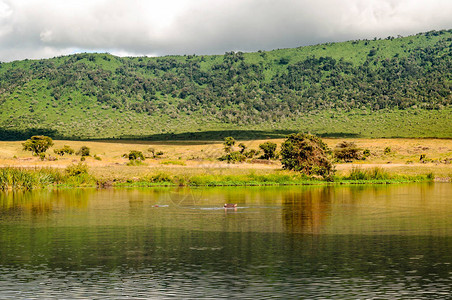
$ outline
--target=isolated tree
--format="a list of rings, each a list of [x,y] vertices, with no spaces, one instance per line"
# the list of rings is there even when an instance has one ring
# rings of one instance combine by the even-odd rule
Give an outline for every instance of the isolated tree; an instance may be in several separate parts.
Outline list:
[[[337,144],[334,150],[334,155],[337,159],[342,160],[346,162],[350,162],[354,160],[359,159],[359,149],[354,142],[350,142],[344,141],[338,144]]]
[[[333,164],[327,156],[330,152],[329,148],[321,139],[316,136],[308,134],[290,134],[281,146],[281,161],[284,169],[299,171],[309,175],[320,175],[325,177],[334,172]]]
[[[32,136],[31,138],[22,143],[23,147],[23,150],[28,151],[32,151],[33,155],[39,155],[40,153],[44,153],[49,148],[53,145],[53,141],[50,137],[46,136]]]
[[[277,145],[275,143],[271,142],[266,142],[264,143],[259,145],[259,148],[263,150],[264,154],[262,156],[263,159],[267,159],[268,160],[276,158],[276,149]]]

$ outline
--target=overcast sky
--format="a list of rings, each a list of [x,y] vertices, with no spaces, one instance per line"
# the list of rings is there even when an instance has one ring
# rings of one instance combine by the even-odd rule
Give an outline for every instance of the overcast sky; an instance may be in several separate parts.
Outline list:
[[[43,58],[82,52],[107,52],[117,55],[125,56],[183,54],[222,54],[227,51],[252,51],[294,47],[329,42],[413,34],[431,30],[452,29],[452,0],[240,0],[22,0],[0,0],[0,61]]]

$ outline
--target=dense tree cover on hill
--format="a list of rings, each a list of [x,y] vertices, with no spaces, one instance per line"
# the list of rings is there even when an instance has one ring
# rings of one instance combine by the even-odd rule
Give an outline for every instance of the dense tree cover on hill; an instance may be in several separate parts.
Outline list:
[[[143,120],[167,118],[175,120],[184,117],[227,124],[243,125],[277,122],[283,119],[296,119],[302,114],[327,110],[343,112],[359,109],[373,111],[410,108],[430,110],[436,110],[450,107],[452,103],[452,30],[430,32],[409,37],[395,39],[390,37],[384,40],[364,40],[254,53],[228,52],[221,56],[184,56],[120,58],[107,54],[94,54],[84,53],[44,60],[27,60],[0,64],[0,128],[18,129],[38,128],[48,120],[48,127],[57,128],[68,127],[80,111],[80,118],[88,117],[94,120],[108,119],[112,113],[128,113],[128,117],[139,114]]]

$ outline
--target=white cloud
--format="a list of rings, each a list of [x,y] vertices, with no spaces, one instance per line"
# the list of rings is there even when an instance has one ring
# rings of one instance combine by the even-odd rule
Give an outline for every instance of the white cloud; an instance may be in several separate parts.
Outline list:
[[[452,1],[446,0],[315,0],[168,0],[162,1],[126,0],[0,0],[0,61],[7,61],[17,59],[47,57],[71,53],[75,50],[86,51],[106,51],[116,54],[134,55],[199,54],[220,54],[231,50],[254,51],[297,46],[324,42],[363,38],[383,37],[400,34],[405,35],[435,29],[452,29],[452,20],[449,15],[452,10]]]

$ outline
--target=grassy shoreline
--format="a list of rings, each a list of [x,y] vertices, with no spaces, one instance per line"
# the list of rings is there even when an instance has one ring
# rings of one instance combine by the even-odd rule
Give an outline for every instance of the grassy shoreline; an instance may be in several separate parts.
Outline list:
[[[0,190],[33,189],[43,188],[102,187],[209,186],[267,186],[290,185],[363,184],[378,184],[429,181],[451,182],[452,174],[452,140],[423,139],[323,139],[331,149],[344,140],[353,142],[361,149],[368,149],[371,154],[364,160],[335,164],[336,174],[328,181],[317,178],[311,178],[295,172],[283,171],[280,161],[271,161],[255,160],[234,164],[218,161],[218,157],[224,155],[223,143],[219,141],[168,141],[164,142],[140,141],[105,142],[67,141],[54,141],[55,146],[47,151],[48,158],[43,161],[24,150],[21,141],[7,142],[0,142]],[[53,154],[53,150],[62,148],[66,145],[78,150],[85,145],[91,149],[91,156],[85,158],[86,169],[71,169],[81,161],[80,156],[72,155],[61,156]],[[154,158],[150,157],[138,165],[129,166],[129,160],[122,155],[136,149],[150,156],[149,148],[164,152],[164,155]],[[270,140],[261,140],[239,141],[244,143],[248,149],[259,149],[260,144]],[[278,145],[282,143],[283,139],[269,139]],[[385,152],[385,148],[391,148],[390,154]],[[420,156],[426,158],[420,163]]]
[[[52,168],[40,168],[30,169],[7,167],[0,169],[0,190],[27,190],[49,188],[67,188],[90,187],[104,188],[109,187],[174,187],[183,186],[202,187],[225,186],[276,186],[299,185],[374,184],[388,184],[418,182],[431,182],[435,179],[433,173],[412,176],[391,174],[380,168],[367,169],[353,168],[348,175],[342,176],[335,175],[327,179],[307,176],[299,173],[284,171],[271,174],[255,174],[252,169],[249,173],[233,175],[213,174],[178,175],[165,173],[149,174],[139,178],[115,178],[107,180],[96,177],[84,170],[64,170]]]

